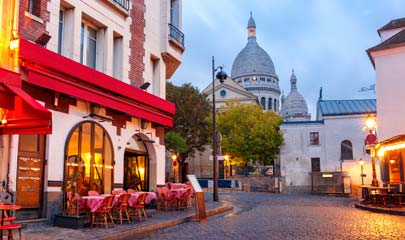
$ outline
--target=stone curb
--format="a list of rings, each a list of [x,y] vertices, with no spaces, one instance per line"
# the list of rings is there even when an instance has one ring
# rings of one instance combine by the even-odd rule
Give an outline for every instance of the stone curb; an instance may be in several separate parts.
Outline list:
[[[405,211],[398,210],[386,208],[371,207],[371,206],[364,205],[357,203],[355,203],[355,207],[359,209],[365,210],[377,213],[384,213],[394,215],[405,216]]]
[[[155,224],[148,225],[133,229],[128,230],[123,232],[115,233],[109,235],[99,239],[104,240],[112,240],[119,239],[132,236],[139,234],[143,234],[148,232],[170,227],[184,223],[197,220],[197,216],[193,214],[186,217],[184,217],[174,220],[170,220]],[[233,205],[227,204],[222,206],[215,209],[210,210],[206,212],[207,216],[208,217],[223,213],[231,210],[234,208]]]

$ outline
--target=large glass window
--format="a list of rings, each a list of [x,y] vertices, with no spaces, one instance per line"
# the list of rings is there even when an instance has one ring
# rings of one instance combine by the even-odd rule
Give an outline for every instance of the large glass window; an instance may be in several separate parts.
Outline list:
[[[170,23],[177,28],[179,28],[179,0],[171,0],[170,9],[170,18],[171,22]]]
[[[341,160],[352,160],[353,158],[353,152],[352,145],[351,141],[347,140],[345,140],[341,142]]]
[[[58,38],[58,54],[61,54],[62,52],[63,36],[64,17],[64,13],[61,9],[59,12],[59,21]]]
[[[94,122],[83,122],[74,128],[67,140],[65,156],[65,180],[64,184],[66,191],[76,191],[85,196],[89,190],[94,190],[100,193],[111,193],[113,182],[113,151],[111,141],[106,131],[98,124]]]
[[[97,32],[96,28],[89,25],[85,23],[82,23],[81,28],[80,52],[80,63],[84,64],[91,68],[96,69],[96,64],[97,42]]]

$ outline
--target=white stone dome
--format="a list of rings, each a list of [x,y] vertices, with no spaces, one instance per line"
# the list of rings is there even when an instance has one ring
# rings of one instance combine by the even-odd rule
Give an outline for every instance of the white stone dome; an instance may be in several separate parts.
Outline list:
[[[281,115],[284,119],[286,121],[303,121],[310,120],[311,116],[308,112],[308,107],[305,98],[298,92],[297,87],[297,80],[293,69],[290,81],[291,83],[291,90],[287,97],[285,99],[282,95],[282,100]]]

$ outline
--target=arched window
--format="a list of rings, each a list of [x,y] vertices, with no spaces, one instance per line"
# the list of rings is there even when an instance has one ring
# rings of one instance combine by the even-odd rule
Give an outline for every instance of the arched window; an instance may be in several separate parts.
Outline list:
[[[87,121],[79,124],[74,127],[67,139],[65,150],[65,171],[64,182],[65,190],[69,191],[70,190],[76,191],[82,195],[86,195],[89,190],[94,190],[100,193],[111,193],[113,182],[113,149],[111,139],[105,130],[96,122]]]
[[[268,101],[268,110],[271,110],[272,108],[272,98],[269,98]]]
[[[347,140],[345,140],[341,142],[341,159],[344,160],[352,160],[353,158],[353,152],[352,145],[351,141]]]
[[[265,97],[262,97],[261,100],[261,104],[264,110],[267,108],[265,108],[266,106],[266,101]]]
[[[277,112],[278,110],[278,104],[277,99],[274,99],[274,108],[275,110],[273,111]]]

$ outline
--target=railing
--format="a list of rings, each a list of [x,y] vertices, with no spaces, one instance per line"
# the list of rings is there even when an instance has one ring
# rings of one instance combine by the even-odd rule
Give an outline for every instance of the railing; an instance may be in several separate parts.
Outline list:
[[[114,0],[112,1],[116,3],[127,11],[129,11],[130,4],[130,0]]]
[[[177,28],[173,25],[169,23],[170,33],[169,31],[169,36],[179,43],[180,45],[184,47],[184,34]]]

